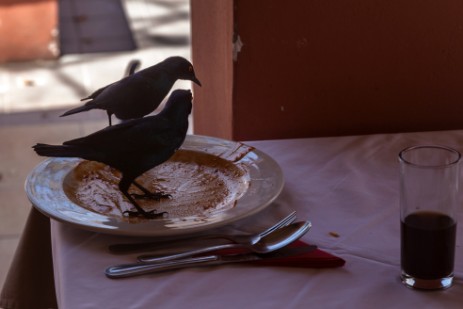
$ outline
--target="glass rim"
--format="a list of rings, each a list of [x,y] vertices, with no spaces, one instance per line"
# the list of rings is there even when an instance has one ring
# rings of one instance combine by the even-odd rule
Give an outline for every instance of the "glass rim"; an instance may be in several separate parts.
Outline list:
[[[399,160],[404,163],[413,166],[423,168],[439,168],[448,167],[459,163],[462,155],[459,151],[453,148],[448,146],[438,145],[417,145],[415,146],[411,146],[404,149],[399,152]],[[414,163],[409,160],[405,159],[404,155],[408,152],[413,150],[422,149],[438,149],[445,150],[456,155],[455,159],[447,163],[443,164],[426,165]]]

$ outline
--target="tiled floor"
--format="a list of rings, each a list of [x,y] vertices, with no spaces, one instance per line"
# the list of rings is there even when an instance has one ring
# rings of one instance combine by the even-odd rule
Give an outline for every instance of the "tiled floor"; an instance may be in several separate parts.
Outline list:
[[[107,121],[106,114],[102,111],[94,111],[59,119],[60,111],[71,106],[78,104],[80,98],[99,87],[120,78],[129,60],[136,58],[142,60],[142,68],[153,64],[171,55],[190,57],[189,40],[189,0],[123,0],[126,8],[138,47],[137,51],[97,54],[69,55],[62,57],[56,61],[0,64],[0,289],[2,286],[31,206],[24,192],[24,182],[28,174],[43,158],[39,157],[31,150],[31,146],[37,142],[60,143],[66,140],[84,135],[104,127]],[[173,87],[190,87],[189,83],[179,82]]]

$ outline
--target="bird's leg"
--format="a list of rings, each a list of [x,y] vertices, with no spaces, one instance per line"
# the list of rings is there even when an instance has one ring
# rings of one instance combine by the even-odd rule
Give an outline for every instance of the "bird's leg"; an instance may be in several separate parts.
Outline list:
[[[112,118],[111,120],[112,115],[108,110],[107,113],[109,124],[109,126],[112,126]]]
[[[131,196],[140,199],[150,199],[159,200],[163,198],[171,198],[172,196],[163,192],[151,192],[140,184],[134,180],[132,183],[133,184],[144,193],[142,194],[131,194]]]
[[[155,210],[147,211],[146,211],[136,203],[136,202],[128,192],[128,187],[129,189],[131,182],[123,178],[120,182],[119,184],[119,188],[120,190],[124,195],[132,204],[136,209],[135,211],[124,211],[124,214],[126,214],[133,217],[138,216],[142,216],[146,218],[152,219],[153,218],[162,218],[165,213],[166,212],[159,213],[155,213]]]
[[[144,217],[150,219],[158,218],[162,218],[166,212],[156,213],[155,214],[155,210],[147,211],[146,211],[136,203],[134,199],[127,193],[129,192],[122,192],[133,205],[137,209],[134,211],[125,210],[124,213],[131,217],[137,217],[139,216]]]

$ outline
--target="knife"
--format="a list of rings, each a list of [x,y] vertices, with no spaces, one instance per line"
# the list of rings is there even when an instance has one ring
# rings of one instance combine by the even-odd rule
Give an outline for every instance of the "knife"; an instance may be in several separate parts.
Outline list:
[[[124,264],[108,267],[105,271],[106,276],[113,279],[129,277],[141,275],[191,267],[201,267],[227,264],[231,263],[248,262],[262,260],[282,258],[310,252],[318,248],[312,245],[308,246],[291,248],[283,248],[273,252],[265,254],[247,253],[228,255],[211,255],[187,258],[156,263],[140,263],[142,262],[128,264]]]

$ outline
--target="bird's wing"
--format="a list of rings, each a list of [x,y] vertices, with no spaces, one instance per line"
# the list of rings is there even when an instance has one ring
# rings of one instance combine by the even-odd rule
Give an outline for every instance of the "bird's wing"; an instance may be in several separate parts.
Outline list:
[[[93,102],[97,104],[99,107],[104,109],[116,106],[120,104],[125,105],[130,102],[136,102],[146,100],[146,98],[151,96],[152,87],[153,83],[145,78],[144,78],[136,73],[135,74],[122,79],[121,80],[96,91],[95,96],[91,96],[88,98],[93,98]]]
[[[131,75],[123,78],[120,80],[107,85],[95,91],[90,95],[86,97],[81,99],[81,101],[88,100],[92,99],[93,100],[97,99],[100,100],[109,95],[114,95],[114,92],[129,87],[136,87],[137,81],[136,83],[137,78],[135,78],[135,75]],[[116,95],[120,95],[120,93],[116,93]]]
[[[103,87],[98,89],[99,90],[94,91],[93,93],[86,97],[81,99],[81,101],[89,100],[92,99],[92,100],[99,96],[105,89],[106,89],[116,83],[116,82]]]
[[[119,151],[126,150],[130,151],[145,148],[148,140],[151,147],[155,147],[169,143],[169,138],[165,135],[169,135],[172,130],[172,123],[165,118],[153,116],[127,121],[123,123],[108,127],[84,137],[71,140],[63,143],[65,145],[76,145],[90,147],[97,149],[101,149],[105,151]]]
[[[133,72],[120,80],[107,85],[95,91],[87,97],[81,99],[81,101],[95,99],[101,95],[104,91],[104,96],[113,95],[122,95],[118,90],[120,89],[136,87],[135,88],[145,87],[144,82],[140,83],[141,80],[146,80],[148,75],[151,83],[155,83],[162,82],[162,78],[166,76],[164,71],[160,69],[156,70],[155,66],[142,70],[138,72]],[[140,62],[129,63],[129,68],[134,71],[138,66]],[[117,93],[113,92],[117,91]]]
[[[115,125],[106,127],[87,136],[74,139],[64,142],[63,145],[89,145],[98,144],[102,142],[104,138],[112,136],[117,136],[119,132],[123,132],[124,130],[128,130],[135,125],[133,121],[126,121]]]

